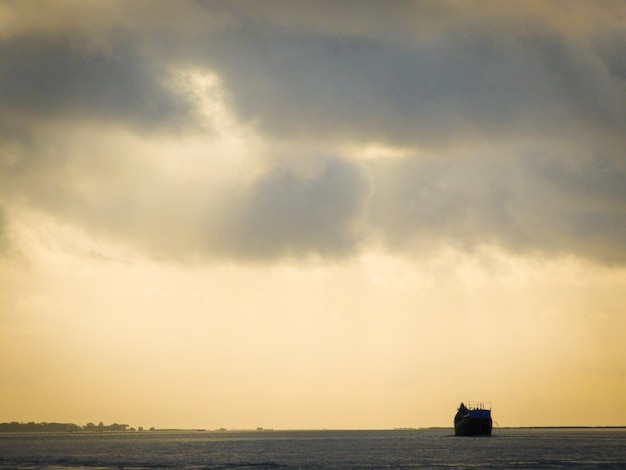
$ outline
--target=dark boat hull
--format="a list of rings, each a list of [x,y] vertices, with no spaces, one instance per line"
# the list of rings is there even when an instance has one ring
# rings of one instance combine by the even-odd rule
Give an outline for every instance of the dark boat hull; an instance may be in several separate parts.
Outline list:
[[[492,432],[492,419],[489,417],[479,417],[465,416],[467,417],[461,417],[458,421],[455,419],[455,436],[490,436]]]
[[[492,425],[491,410],[484,407],[481,402],[479,406],[467,407],[462,402],[454,418],[455,436],[490,436],[492,431]]]

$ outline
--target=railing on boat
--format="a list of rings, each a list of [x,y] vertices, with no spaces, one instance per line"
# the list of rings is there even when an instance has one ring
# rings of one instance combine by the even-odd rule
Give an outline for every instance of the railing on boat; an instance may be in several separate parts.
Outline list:
[[[469,410],[491,410],[492,405],[491,401],[485,402],[473,402],[469,401],[471,402],[467,402],[466,407]]]

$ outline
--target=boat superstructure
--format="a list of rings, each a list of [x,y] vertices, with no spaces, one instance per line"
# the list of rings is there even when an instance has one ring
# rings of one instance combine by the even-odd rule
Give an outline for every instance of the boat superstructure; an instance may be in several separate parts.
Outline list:
[[[469,402],[466,406],[462,401],[454,418],[455,436],[486,436],[491,435],[492,430],[491,403],[475,402]]]

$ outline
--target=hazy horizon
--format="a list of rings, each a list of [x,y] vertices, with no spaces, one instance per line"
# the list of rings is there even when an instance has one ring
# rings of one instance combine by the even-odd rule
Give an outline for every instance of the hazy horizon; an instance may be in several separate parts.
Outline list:
[[[115,422],[121,417],[133,426],[164,428],[382,429],[450,426],[460,401],[491,401],[494,419],[502,426],[622,426],[626,424],[626,6],[623,1],[279,1],[4,1],[0,6],[0,422]]]
[[[198,427],[186,428],[160,428],[149,426],[131,424],[127,424],[122,421],[108,424],[102,424],[105,428],[111,426],[125,426],[128,428],[124,430],[115,429],[102,431],[98,429],[100,425],[90,422],[83,425],[77,423],[57,422],[50,423],[44,422],[39,423],[35,422],[23,423],[25,422],[0,423],[0,424],[39,425],[67,425],[76,426],[84,429],[74,430],[70,432],[89,432],[93,433],[106,432],[165,432],[170,431],[193,432],[212,432],[216,433],[227,432],[240,432],[244,433],[269,432],[322,432],[327,431],[331,432],[372,431],[416,431],[434,429],[447,429],[454,430],[454,424],[446,426],[408,427],[384,428],[330,428],[326,427],[320,428],[267,428],[260,426],[248,428],[202,428]],[[598,426],[572,425],[530,426],[501,426],[494,424],[493,430],[502,429],[625,429],[626,425]],[[43,431],[25,431],[28,432],[65,432],[60,430],[52,431],[41,430]],[[5,432],[13,432],[0,429],[0,433]],[[90,424],[92,427],[85,429]]]

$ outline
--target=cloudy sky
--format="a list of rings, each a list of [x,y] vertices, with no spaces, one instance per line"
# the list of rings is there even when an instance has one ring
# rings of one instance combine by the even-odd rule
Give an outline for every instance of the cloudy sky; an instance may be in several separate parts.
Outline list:
[[[124,422],[134,426],[225,428],[375,428],[449,426],[459,401],[490,400],[498,425],[625,425],[626,419],[626,4],[621,1],[252,1],[4,1],[0,10],[0,421]]]

